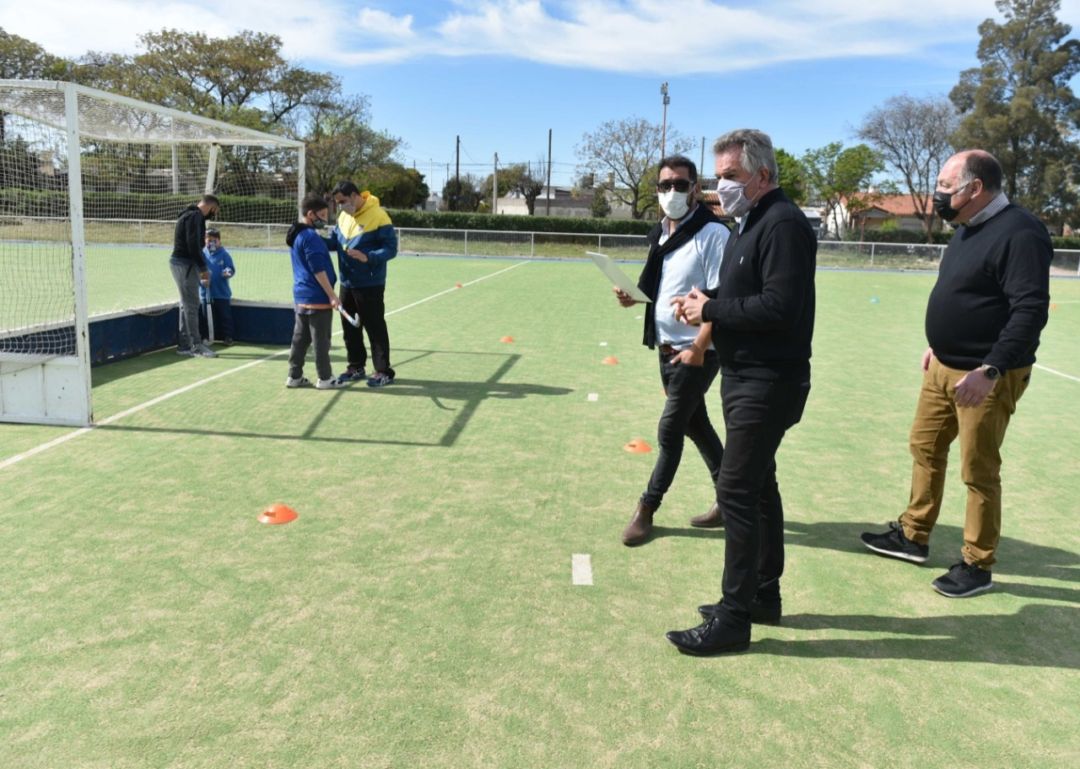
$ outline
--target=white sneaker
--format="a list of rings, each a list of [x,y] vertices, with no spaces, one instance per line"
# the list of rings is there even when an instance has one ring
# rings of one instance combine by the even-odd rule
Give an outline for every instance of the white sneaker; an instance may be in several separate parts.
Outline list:
[[[329,379],[319,379],[316,384],[316,389],[324,390],[329,389],[338,389],[347,386],[347,383],[343,382],[338,379],[331,378]]]
[[[216,352],[204,343],[200,343],[194,347],[192,352],[195,356],[209,358],[214,358],[218,357]]]
[[[310,380],[305,377],[301,377],[297,378],[287,377],[285,385],[288,388],[292,389],[309,386],[311,385]]]

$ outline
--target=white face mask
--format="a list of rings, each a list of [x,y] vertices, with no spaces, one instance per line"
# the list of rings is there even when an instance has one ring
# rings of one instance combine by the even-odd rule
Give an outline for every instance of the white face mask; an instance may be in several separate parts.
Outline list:
[[[753,203],[745,194],[746,184],[727,179],[719,179],[717,183],[717,192],[719,200],[725,214],[736,217],[740,217],[746,214],[752,207]]]
[[[680,193],[673,189],[667,192],[659,192],[658,197],[659,203],[662,209],[669,219],[677,221],[683,218],[689,210],[689,197],[690,193]]]

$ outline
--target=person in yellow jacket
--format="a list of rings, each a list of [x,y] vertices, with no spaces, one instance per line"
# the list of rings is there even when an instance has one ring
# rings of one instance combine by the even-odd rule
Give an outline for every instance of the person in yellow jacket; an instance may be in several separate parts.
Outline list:
[[[388,262],[397,255],[397,235],[389,216],[380,205],[378,198],[367,191],[361,192],[352,181],[343,181],[333,189],[333,197],[338,208],[337,229],[333,236],[337,243],[342,307],[351,315],[360,317],[359,328],[341,320],[349,367],[338,379],[345,383],[365,379],[368,354],[363,337],[365,329],[370,343],[374,373],[367,381],[368,387],[380,387],[393,383],[395,374],[390,364],[390,347],[385,315],[384,296]]]

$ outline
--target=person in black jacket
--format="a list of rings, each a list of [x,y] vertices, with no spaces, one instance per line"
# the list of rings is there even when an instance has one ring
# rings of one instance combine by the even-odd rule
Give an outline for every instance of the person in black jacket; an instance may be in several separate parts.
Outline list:
[[[205,194],[198,203],[185,209],[177,219],[174,235],[174,246],[170,260],[171,273],[179,291],[179,337],[177,354],[187,356],[216,357],[216,353],[202,341],[199,326],[199,286],[201,281],[209,281],[209,272],[203,253],[205,234],[205,222],[217,215],[220,205],[218,199],[210,194]]]
[[[696,329],[676,319],[670,299],[689,291],[696,284],[715,284],[729,231],[706,206],[698,204],[697,166],[682,155],[663,157],[658,170],[657,199],[666,216],[646,236],[651,247],[637,287],[652,300],[645,308],[643,345],[658,350],[660,375],[667,399],[657,429],[659,451],[651,477],[621,538],[627,547],[647,542],[653,530],[653,517],[678,470],[686,437],[690,437],[700,452],[715,485],[723,454],[723,445],[710,420],[705,397],[720,367],[711,342],[708,324]],[[693,526],[705,528],[722,526],[723,520],[715,502],[706,513],[690,518]],[[636,304],[629,294],[614,286],[617,299],[624,308]]]
[[[861,540],[870,551],[918,564],[928,560],[929,538],[941,508],[950,443],[959,436],[962,478],[968,489],[961,560],[931,585],[945,597],[967,597],[989,590],[1001,524],[1000,448],[1012,413],[1028,385],[1041,332],[1049,316],[1049,270],[1054,251],[1047,229],[1034,215],[1009,202],[1002,190],[1002,169],[996,158],[982,150],[968,150],[952,156],[940,170],[934,195],[934,211],[957,227],[941,261],[937,281],[929,296],[925,324],[929,345],[922,357],[923,380],[909,441],[914,460],[909,505],[885,533],[863,533]]]
[[[721,365],[721,391],[726,429],[725,448],[717,485],[717,498],[725,521],[726,537],[721,602],[698,607],[705,622],[687,631],[670,631],[666,637],[683,653],[705,655],[746,650],[749,646],[752,622],[778,624],[781,616],[780,580],[784,565],[782,500],[776,478],[775,456],[785,432],[801,419],[810,388],[810,360],[815,311],[816,234],[804,215],[777,185],[778,170],[770,137],[758,130],[742,129],[720,136],[714,144],[719,199],[725,212],[740,221],[725,250],[717,288],[694,290],[673,301],[688,324],[712,323],[712,340]]]

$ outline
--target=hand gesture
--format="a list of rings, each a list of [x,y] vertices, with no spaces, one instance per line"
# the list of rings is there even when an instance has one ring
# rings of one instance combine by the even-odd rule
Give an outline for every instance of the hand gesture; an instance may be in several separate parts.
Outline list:
[[[708,299],[695,285],[688,294],[674,297],[670,302],[675,308],[675,318],[691,326],[701,325],[703,306]]]

